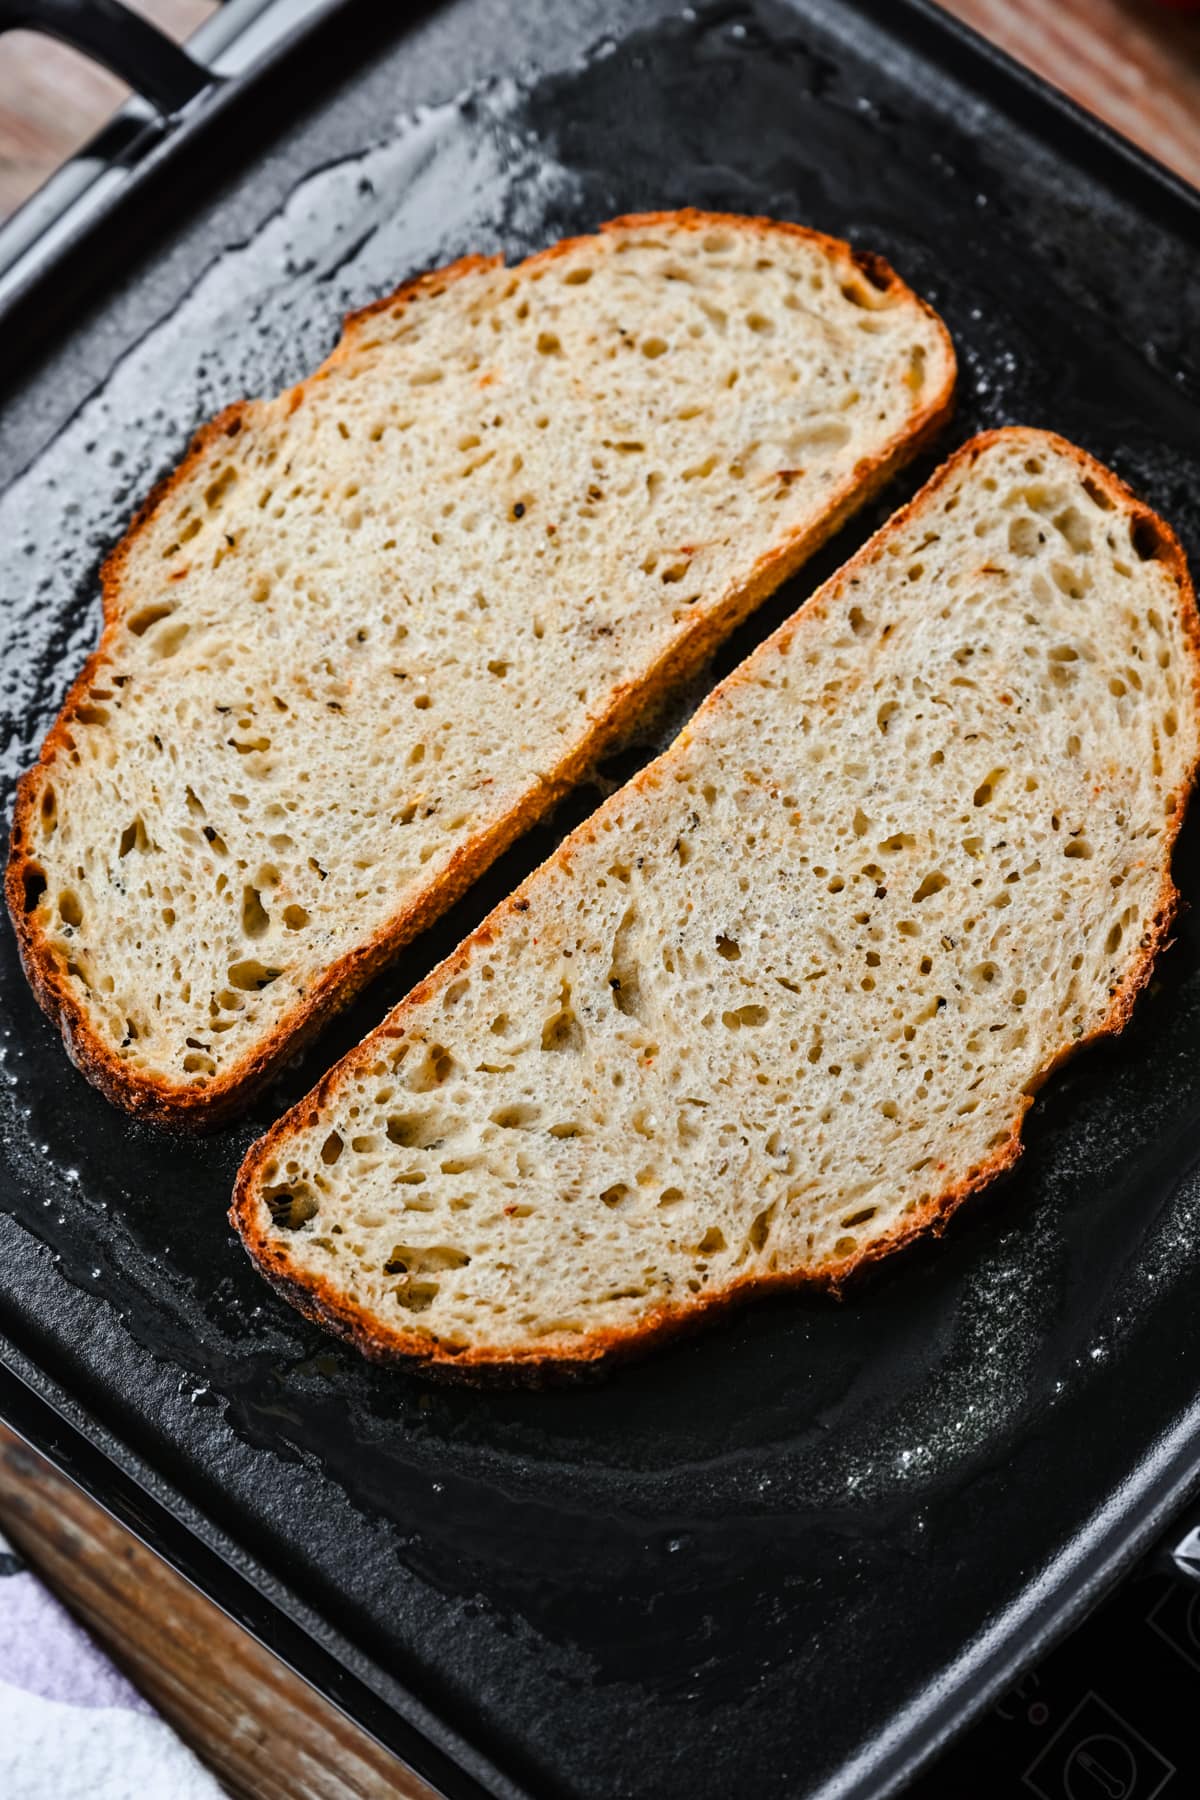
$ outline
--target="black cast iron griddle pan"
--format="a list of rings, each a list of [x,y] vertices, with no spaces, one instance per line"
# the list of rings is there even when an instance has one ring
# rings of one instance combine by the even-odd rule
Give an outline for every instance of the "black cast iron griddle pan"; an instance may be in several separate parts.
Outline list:
[[[9,933],[0,945],[3,1406],[9,1417],[320,1687],[452,1795],[868,1796],[896,1789],[1133,1558],[1200,1476],[1200,913],[1188,913],[1125,1037],[1082,1056],[1038,1101],[1019,1172],[968,1208],[948,1232],[834,1300],[781,1298],[593,1387],[540,1393],[455,1391],[369,1367],[291,1313],[259,1284],[224,1221],[230,1183],[246,1145],[596,802],[592,789],[528,839],[237,1127],[207,1142],[172,1141],[117,1114],[72,1071],[23,983]],[[350,8],[239,98],[227,84],[218,131],[191,116],[97,232],[66,249],[0,330],[29,366],[8,388],[0,463],[0,656],[6,805],[97,627],[96,565],[134,504],[217,406],[300,377],[336,338],[340,316],[421,267],[493,247],[515,256],[623,211],[693,204],[797,218],[881,252],[944,313],[961,354],[961,410],[944,446],[1008,420],[1055,427],[1109,462],[1174,523],[1200,565],[1198,199],[914,0],[775,0],[691,16],[610,0],[566,8],[460,0],[431,11]],[[731,666],[869,531],[864,519],[741,633],[715,673]],[[1185,898],[1200,899],[1200,827],[1192,822],[1175,865]],[[910,494],[929,465],[892,487],[888,507]]]

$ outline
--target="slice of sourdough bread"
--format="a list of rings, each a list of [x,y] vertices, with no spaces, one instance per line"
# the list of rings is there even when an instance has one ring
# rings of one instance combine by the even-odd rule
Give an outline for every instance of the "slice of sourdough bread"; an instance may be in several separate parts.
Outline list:
[[[104,570],[105,631],[20,791],[6,888],[27,971],[80,1067],[115,1101],[163,1122],[202,1125],[230,1110],[329,1013],[438,913],[656,697],[699,662],[944,420],[953,393],[954,357],[942,322],[880,261],[796,226],[687,212],[621,220],[518,266],[471,257],[350,318],[338,349],[312,378],[275,399],[232,407],[201,433],[181,467],[153,494]]]
[[[976,439],[709,698],[669,751],[614,796],[246,1157],[230,1214],[258,1268],[297,1305],[378,1358],[413,1357],[463,1373],[560,1369],[641,1347],[729,1301],[773,1286],[840,1279],[936,1223],[1015,1160],[1031,1094],[1072,1047],[1122,1026],[1168,927],[1174,896],[1168,865],[1200,749],[1198,620],[1183,556],[1170,530],[1085,453],[1046,433],[1013,428]]]

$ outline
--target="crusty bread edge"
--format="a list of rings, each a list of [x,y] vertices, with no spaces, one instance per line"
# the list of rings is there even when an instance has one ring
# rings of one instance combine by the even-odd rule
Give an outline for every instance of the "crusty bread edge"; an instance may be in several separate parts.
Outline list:
[[[156,484],[101,570],[104,626],[99,641],[72,686],[35,764],[18,785],[4,890],[26,976],[42,1009],[59,1026],[70,1060],[114,1103],[161,1126],[194,1131],[212,1130],[236,1112],[409,942],[432,923],[632,725],[637,717],[702,665],[718,644],[936,435],[952,413],[956,367],[952,342],[939,315],[898,277],[884,259],[814,230],[787,222],[686,209],[619,217],[600,226],[598,234],[668,225],[698,230],[724,227],[801,237],[865,276],[880,290],[895,286],[935,323],[944,344],[946,379],[875,459],[864,459],[830,499],[824,516],[764,556],[718,610],[705,609],[641,680],[612,689],[606,710],[518,805],[459,846],[443,874],[402,908],[375,935],[330,965],[256,1048],[204,1088],[133,1070],[101,1039],[26,907],[27,883],[40,874],[27,828],[59,751],[69,740],[72,718],[104,667],[119,623],[119,589],[126,561],[148,520],[228,437],[236,436],[259,402],[241,401],[227,407],[197,433],[179,466]],[[348,316],[340,341],[319,369],[286,393],[292,411],[354,348],[361,330],[380,311],[398,312],[418,299],[434,297],[462,278],[500,266],[503,258],[470,256],[402,284],[395,292]],[[514,276],[568,253],[589,239],[562,240],[513,267]]]
[[[1179,898],[1170,874],[1171,855],[1198,769],[1194,763],[1162,844],[1163,877],[1154,918],[1130,965],[1113,990],[1109,1011],[1094,1032],[1076,1042],[1064,1042],[1027,1084],[1014,1114],[1007,1141],[976,1167],[870,1245],[819,1269],[740,1275],[723,1288],[682,1303],[663,1304],[632,1329],[599,1329],[581,1338],[562,1338],[549,1353],[545,1346],[501,1350],[477,1346],[457,1352],[414,1330],[390,1329],[341,1295],[328,1280],[298,1276],[290,1271],[287,1247],[265,1235],[260,1224],[259,1178],[265,1163],[282,1149],[292,1128],[309,1125],[346,1074],[375,1055],[381,1038],[404,1036],[404,1013],[495,939],[508,913],[527,909],[526,889],[541,873],[536,870],[367,1037],[249,1149],[238,1174],[229,1216],[258,1271],[298,1310],[352,1343],[371,1360],[419,1365],[422,1373],[476,1382],[498,1379],[533,1385],[585,1375],[613,1362],[642,1354],[664,1340],[691,1330],[762,1293],[805,1287],[839,1290],[853,1274],[930,1232],[938,1235],[963,1202],[1008,1170],[1020,1156],[1023,1120],[1037,1090],[1078,1048],[1123,1029],[1170,931]],[[824,595],[878,555],[891,535],[924,507],[946,482],[996,441],[1025,437],[1033,450],[1051,443],[1140,525],[1153,533],[1154,557],[1165,564],[1176,585],[1179,615],[1190,654],[1193,694],[1200,710],[1200,617],[1186,560],[1174,531],[1107,468],[1059,435],[1020,426],[981,433],[952,455],[908,504],[712,693],[696,715],[698,720],[723,694],[750,678],[747,671],[822,616]],[[615,794],[568,838],[542,868],[569,861],[573,844],[594,836],[602,812],[619,806],[628,787]],[[631,787],[656,786],[679,745],[692,734],[689,726],[666,753],[632,779]]]

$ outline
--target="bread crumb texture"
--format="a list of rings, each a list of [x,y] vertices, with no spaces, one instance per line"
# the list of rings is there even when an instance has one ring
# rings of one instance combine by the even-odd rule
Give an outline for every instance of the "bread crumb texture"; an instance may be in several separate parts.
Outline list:
[[[125,1104],[198,1112],[284,1055],[309,1017],[345,1001],[378,963],[439,910],[570,781],[648,694],[695,663],[898,463],[949,404],[954,361],[943,326],[887,267],[827,238],[773,223],[678,213],[620,222],[514,267],[470,258],[351,318],[341,345],[311,380],[275,399],[234,407],[209,426],[108,564],[105,634],[21,792],[8,890],[29,972],[84,1068]]]
[[[712,696],[672,748],[611,800],[251,1154],[242,1173],[234,1216],[258,1263],[301,1303],[379,1354],[415,1354],[463,1366],[580,1361],[638,1343],[749,1287],[839,1276],[919,1230],[1013,1159],[1031,1092],[1065,1051],[1122,1022],[1170,917],[1169,855],[1198,757],[1196,618],[1186,570],[1172,535],[1109,474],[1061,439],[1017,429],[977,440]]]

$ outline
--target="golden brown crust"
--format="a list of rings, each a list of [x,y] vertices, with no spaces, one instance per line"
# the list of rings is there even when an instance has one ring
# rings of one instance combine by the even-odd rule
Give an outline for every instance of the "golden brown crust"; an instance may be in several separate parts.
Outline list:
[[[264,1235],[259,1222],[258,1177],[292,1130],[310,1121],[347,1072],[372,1057],[380,1038],[403,1036],[406,1013],[493,941],[508,914],[527,909],[526,891],[542,872],[535,872],[399,1004],[380,1026],[324,1076],[318,1085],[250,1148],[237,1177],[229,1216],[260,1273],[298,1310],[354,1344],[372,1361],[417,1363],[427,1373],[468,1381],[498,1379],[535,1384],[584,1374],[598,1365],[642,1354],[667,1339],[693,1329],[760,1294],[805,1287],[839,1291],[852,1275],[931,1231],[938,1235],[961,1204],[1011,1167],[1020,1155],[1022,1123],[1036,1091],[1083,1045],[1122,1031],[1168,937],[1179,899],[1170,874],[1170,857],[1197,771],[1194,765],[1165,835],[1163,879],[1156,913],[1131,965],[1112,992],[1108,1014],[1088,1038],[1062,1044],[1022,1093],[1007,1140],[964,1178],[948,1186],[891,1231],[853,1254],[819,1268],[741,1276],[721,1290],[656,1309],[633,1330],[602,1329],[554,1348],[494,1349],[485,1346],[459,1350],[414,1331],[392,1330],[333,1290],[330,1281],[291,1274],[286,1247]],[[879,554],[883,542],[960,469],[997,441],[1024,435],[1069,457],[1150,535],[1147,549],[1165,566],[1176,586],[1179,615],[1190,650],[1193,691],[1200,710],[1200,616],[1184,553],[1172,529],[1140,501],[1119,478],[1078,447],[1054,433],[1011,427],[979,434],[951,456],[916,495],[839,572],[838,579]],[[575,831],[543,867],[569,864],[573,846],[594,836],[604,811],[619,804],[628,789],[656,784],[674,746]],[[775,631],[753,656],[784,645],[822,616],[820,593]],[[701,713],[746,678],[743,664],[708,696]]]
[[[27,884],[38,877],[27,828],[47,773],[69,738],[74,711],[104,665],[119,619],[121,579],[135,540],[152,516],[225,437],[237,434],[255,414],[256,402],[237,402],[198,431],[179,466],[156,484],[102,568],[104,628],[44,742],[38,762],[19,782],[4,890],[26,975],[42,1009],[58,1024],[71,1061],[114,1103],[162,1127],[211,1130],[248,1103],[283,1062],[294,1055],[412,939],[431,924],[647,710],[671,688],[702,666],[715,647],[938,433],[952,412],[955,369],[953,348],[942,320],[883,260],[805,227],[785,222],[689,210],[625,216],[601,225],[600,234],[663,224],[698,230],[733,226],[806,239],[883,290],[893,287],[909,297],[936,324],[949,357],[947,378],[910,423],[874,460],[860,463],[821,520],[758,562],[740,592],[730,597],[719,617],[701,615],[639,683],[617,687],[587,733],[510,813],[462,844],[442,877],[394,915],[378,933],[329,967],[255,1051],[208,1084],[174,1082],[132,1069],[102,1041],[26,909]],[[319,368],[286,395],[293,411],[332,368],[354,352],[373,317],[443,293],[454,281],[500,266],[503,258],[470,256],[418,277],[346,318],[342,338]],[[513,274],[565,254],[588,240],[578,237],[553,245],[514,267]]]

